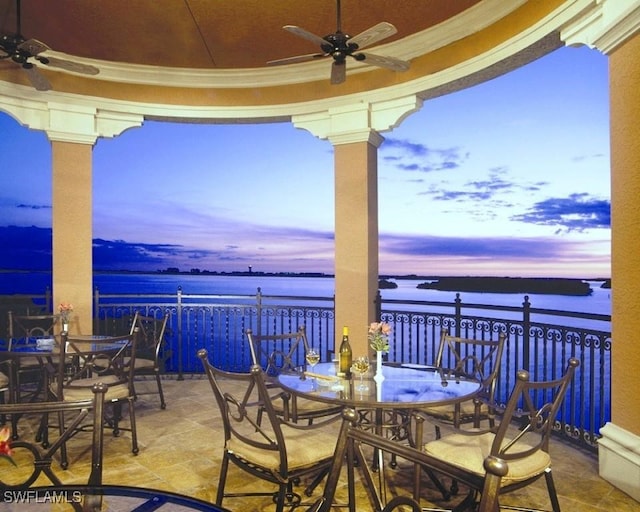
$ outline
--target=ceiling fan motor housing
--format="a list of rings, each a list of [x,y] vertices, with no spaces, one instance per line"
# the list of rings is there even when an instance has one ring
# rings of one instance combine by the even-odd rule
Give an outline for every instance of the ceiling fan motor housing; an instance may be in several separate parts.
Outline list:
[[[353,55],[353,52],[359,48],[358,44],[349,42],[350,36],[339,31],[335,33],[327,35],[323,38],[327,43],[321,45],[321,50],[326,54],[330,54],[336,62],[342,63],[347,56],[352,56],[358,60],[364,60],[364,55]]]

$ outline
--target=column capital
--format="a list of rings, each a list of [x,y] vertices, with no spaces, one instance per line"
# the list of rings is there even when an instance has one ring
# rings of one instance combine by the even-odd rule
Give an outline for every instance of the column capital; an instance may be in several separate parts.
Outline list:
[[[129,128],[141,126],[144,120],[143,115],[120,111],[101,109],[85,104],[73,104],[65,102],[44,101],[31,99],[0,96],[0,108],[8,113],[20,123],[28,128],[46,132],[50,141],[57,141],[72,142],[93,145],[99,137],[113,137],[118,135]]]
[[[366,141],[378,147],[384,139],[378,132],[391,130],[399,125],[406,117],[420,108],[423,101],[415,95],[405,97],[371,103],[367,102],[361,102],[343,105],[312,113],[292,116],[292,122],[296,128],[301,128],[307,130],[320,139],[329,140],[335,145]]]
[[[561,39],[569,46],[584,45],[600,50],[603,54],[609,54],[640,31],[640,0],[597,0],[588,2],[586,8],[575,18],[561,29],[560,34]]]
[[[48,126],[44,129],[51,141],[74,142],[94,145],[98,137],[114,137],[129,128],[142,126],[143,115],[100,110],[90,107],[76,105],[49,103],[48,107],[49,113]]]

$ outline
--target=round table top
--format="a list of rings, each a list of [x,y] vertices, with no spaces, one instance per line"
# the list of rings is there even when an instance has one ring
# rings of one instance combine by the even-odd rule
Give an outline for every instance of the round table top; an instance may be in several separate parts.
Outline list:
[[[5,348],[0,348],[0,354],[9,357],[22,357],[45,356],[59,352],[59,336],[45,336],[43,337],[34,337],[27,340],[22,339],[9,350]],[[101,335],[79,335],[70,338],[70,342],[84,351],[90,352],[94,351],[117,350],[121,348],[126,341],[110,343],[109,344],[102,341],[109,337]]]
[[[286,390],[298,396],[323,402],[358,407],[397,408],[423,407],[448,404],[471,399],[477,394],[481,387],[477,380],[457,379],[433,367],[423,365],[387,363],[383,364],[384,381],[377,383],[372,376],[374,369],[373,365],[361,384],[359,377],[354,375],[350,380],[336,377],[336,363],[319,363],[312,370],[318,377],[306,376],[302,374],[280,374],[277,378],[279,384]]]

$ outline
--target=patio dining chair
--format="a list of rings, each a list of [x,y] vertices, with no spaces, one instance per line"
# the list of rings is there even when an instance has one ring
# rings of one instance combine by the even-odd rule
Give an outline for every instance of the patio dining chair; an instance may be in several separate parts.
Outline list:
[[[157,393],[159,396],[161,409],[166,409],[166,404],[161,382],[162,358],[162,349],[165,342],[165,334],[169,315],[168,313],[159,318],[143,315],[138,311],[136,311],[131,326],[130,333],[131,335],[136,327],[139,329],[136,351],[137,351],[134,363],[134,386],[138,377],[150,376],[154,377],[157,388]],[[141,395],[138,389],[134,389],[136,398]],[[125,364],[130,360],[126,357]]]
[[[105,414],[105,420],[112,429],[114,436],[118,436],[123,429],[131,431],[132,453],[136,456],[139,450],[138,445],[134,403],[135,395],[133,384],[135,354],[138,332],[137,327],[132,334],[112,337],[100,336],[68,336],[64,331],[61,336],[60,356],[55,367],[50,368],[51,374],[49,388],[51,399],[65,402],[86,399],[90,397],[93,385],[99,383],[106,385],[107,389],[104,398],[105,403],[111,407],[110,415]],[[128,405],[130,425],[127,429],[121,428],[122,408],[123,404]],[[64,410],[58,414],[59,428],[61,432],[65,427]],[[68,466],[65,444],[61,448],[62,467]],[[130,358],[125,362],[126,353],[130,353]],[[48,425],[44,426],[44,431],[47,436]]]
[[[271,390],[272,404],[277,414],[281,415],[284,419],[295,422],[307,420],[310,425],[315,419],[339,414],[342,407],[293,396],[283,390],[275,381],[275,377],[283,372],[298,373],[306,368],[305,354],[310,348],[304,324],[297,331],[270,335],[257,335],[250,329],[246,330],[252,360],[252,364],[261,366],[265,375],[267,388]]]
[[[281,512],[285,506],[295,507],[301,504],[301,496],[294,491],[293,486],[304,478],[310,478],[311,482],[305,490],[305,495],[310,495],[311,491],[324,477],[331,465],[337,438],[337,416],[309,425],[288,422],[275,413],[260,365],[253,365],[248,373],[227,372],[216,368],[209,362],[207,351],[202,348],[198,353],[209,381],[220,412],[224,430],[224,444],[216,498],[216,504],[221,507],[224,497],[269,496],[276,504],[276,511]],[[230,462],[248,474],[278,486],[276,492],[234,492],[228,488],[227,475]],[[262,422],[258,422],[258,413],[262,413]]]
[[[64,413],[72,419],[51,444],[45,447],[38,440],[36,435],[34,439],[25,432],[21,432],[20,440],[11,442],[12,459],[15,466],[6,468],[0,473],[0,494],[5,502],[10,500],[19,507],[20,497],[24,500],[28,495],[24,491],[41,489],[50,500],[54,495],[64,499],[77,512],[101,511],[102,498],[98,495],[86,496],[81,501],[74,491],[64,485],[55,470],[56,462],[55,457],[73,435],[89,414],[93,414],[93,426],[91,442],[91,462],[88,470],[87,485],[96,488],[102,484],[103,459],[103,415],[104,393],[108,390],[104,384],[95,384],[91,389],[91,396],[81,400],[62,402],[43,402],[0,404],[0,414],[9,417],[16,415],[32,419],[31,426],[32,434],[40,423],[36,417]],[[20,424],[27,425],[27,421]]]
[[[561,512],[551,469],[552,461],[549,452],[549,443],[561,404],[579,363],[578,359],[570,358],[562,378],[546,381],[530,381],[529,372],[522,370],[518,372],[514,388],[497,424],[485,430],[461,430],[422,445],[422,431],[419,425],[417,447],[398,442],[359,427],[357,413],[351,409],[345,410],[333,464],[326,482],[323,495],[310,510],[317,512],[328,512],[332,504],[344,459],[347,454],[348,485],[351,505],[354,486],[354,460],[358,461],[369,491],[374,487],[374,477],[364,460],[363,448],[368,447],[391,453],[410,462],[461,482],[468,488],[468,494],[452,508],[453,512],[476,510],[483,512],[499,512],[499,495],[523,488],[544,477],[553,511]],[[402,504],[410,504],[413,510],[420,510],[419,496],[414,485],[413,496],[408,493],[401,498]],[[389,503],[376,503],[376,509],[388,511],[395,506],[392,499]]]
[[[46,399],[46,370],[42,358],[35,355],[8,361],[5,368],[10,381],[14,401],[22,402]],[[12,311],[8,311],[8,338],[7,351],[13,351],[22,349],[30,345],[35,346],[37,338],[54,338],[55,328],[59,321],[59,314],[17,314]],[[18,416],[14,415],[12,419],[12,439],[18,439],[16,424]]]
[[[441,339],[435,361],[435,367],[446,369],[448,373],[464,375],[479,380],[482,384],[481,391],[474,399],[449,405],[437,406],[419,409],[426,416],[439,420],[435,425],[436,437],[440,437],[440,424],[447,424],[455,428],[467,423],[472,423],[474,428],[479,428],[481,421],[488,420],[491,427],[494,423],[494,416],[489,404],[494,403],[495,392],[501,365],[502,355],[506,337],[505,333],[500,332],[497,340],[484,340],[453,336],[449,334],[447,329],[443,328],[441,332]]]
[[[473,399],[453,404],[433,406],[419,409],[416,414],[422,415],[431,420],[435,429],[436,438],[441,438],[441,426],[448,426],[457,429],[466,424],[472,424],[473,428],[479,428],[481,421],[488,421],[490,427],[494,426],[495,414],[493,408],[496,387],[500,370],[503,350],[506,338],[505,333],[499,332],[497,340],[486,340],[461,337],[450,335],[447,329],[443,328],[441,332],[441,338],[435,361],[435,366],[441,368],[451,375],[461,375],[476,379],[481,382],[480,392]],[[456,480],[451,481],[450,489],[446,489],[433,473],[428,471],[428,475],[446,499],[459,491]]]
[[[8,351],[15,350],[25,345],[35,344],[37,338],[54,337],[56,326],[59,322],[59,315],[53,314],[21,315],[9,310],[8,315]],[[40,357],[21,357],[19,367],[14,370],[15,388],[19,394],[25,392],[24,384],[28,384],[32,387],[26,391],[28,395],[40,395],[42,388],[44,368]]]
[[[60,315],[56,314],[20,315],[10,311],[8,313],[8,321],[10,348],[11,350],[11,344],[17,344],[27,342],[30,338],[43,337],[52,337],[54,334],[54,327],[58,324]]]

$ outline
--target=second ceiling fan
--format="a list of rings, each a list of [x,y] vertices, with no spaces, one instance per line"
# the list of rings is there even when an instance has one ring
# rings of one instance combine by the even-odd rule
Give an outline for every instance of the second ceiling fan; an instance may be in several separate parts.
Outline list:
[[[341,26],[341,1],[337,0],[337,28],[334,33],[321,37],[297,26],[291,25],[283,26],[285,30],[319,45],[323,53],[306,54],[267,62],[268,65],[280,65],[304,62],[326,57],[332,57],[331,84],[340,84],[346,80],[346,58],[350,57],[356,60],[395,71],[406,71],[409,67],[409,63],[403,60],[394,57],[382,56],[360,51],[364,48],[396,33],[396,28],[388,22],[381,22],[353,37],[343,32]]]

